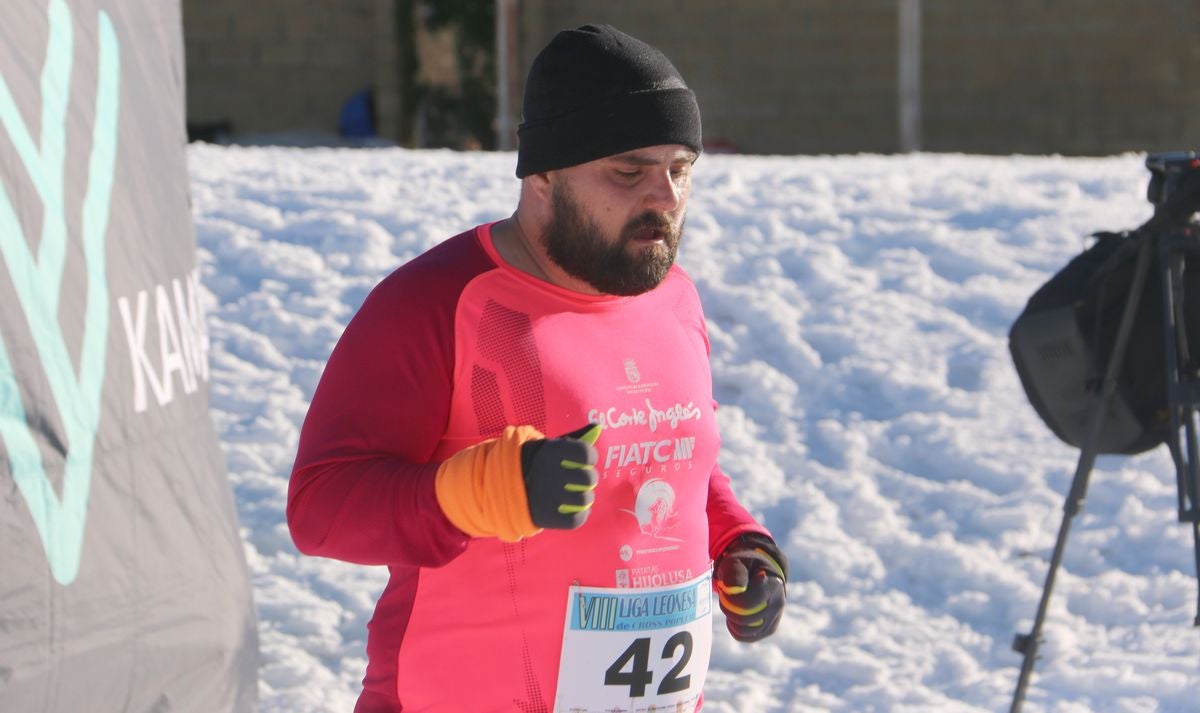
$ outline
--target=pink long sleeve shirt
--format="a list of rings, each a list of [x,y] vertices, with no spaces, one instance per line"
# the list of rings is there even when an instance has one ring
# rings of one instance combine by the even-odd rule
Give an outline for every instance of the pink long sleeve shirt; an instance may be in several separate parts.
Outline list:
[[[719,444],[704,318],[693,283],[675,266],[660,286],[638,297],[590,296],[556,287],[509,266],[496,253],[488,224],[450,239],[396,270],[373,290],[348,326],[328,361],[302,430],[288,497],[287,520],[297,547],[304,553],[390,568],[390,579],[368,627],[368,666],[356,713],[431,711],[451,713],[546,712],[553,710],[568,586],[653,587],[679,583],[703,573],[731,539],[746,532],[765,532],[738,503],[717,463]],[[467,536],[447,521],[434,496],[434,478],[439,463],[463,448],[499,434],[506,425],[531,425],[553,438],[589,422],[602,422],[594,506],[586,523],[575,531],[545,531],[514,544]]]

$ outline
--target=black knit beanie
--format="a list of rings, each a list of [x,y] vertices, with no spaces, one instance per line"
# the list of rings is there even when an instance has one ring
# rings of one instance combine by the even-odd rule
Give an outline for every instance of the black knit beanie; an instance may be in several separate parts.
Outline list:
[[[516,175],[520,177],[571,166],[647,146],[679,143],[699,153],[702,149],[701,122],[696,98],[673,65],[659,50],[609,25],[585,25],[577,29],[560,31],[534,60],[526,81],[523,105],[523,122],[518,129],[518,158]]]

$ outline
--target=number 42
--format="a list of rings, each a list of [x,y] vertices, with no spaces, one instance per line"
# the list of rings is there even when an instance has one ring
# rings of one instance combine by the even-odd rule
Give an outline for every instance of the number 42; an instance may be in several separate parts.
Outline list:
[[[647,686],[653,682],[654,674],[649,667],[651,639],[647,637],[634,640],[626,650],[609,666],[605,673],[604,683],[608,686],[628,686],[630,698],[645,697]],[[661,695],[686,691],[690,685],[690,675],[680,675],[690,660],[693,646],[692,635],[686,631],[680,631],[668,639],[662,650],[661,660],[669,660],[674,658],[678,650],[682,648],[682,653],[660,683],[656,694]]]

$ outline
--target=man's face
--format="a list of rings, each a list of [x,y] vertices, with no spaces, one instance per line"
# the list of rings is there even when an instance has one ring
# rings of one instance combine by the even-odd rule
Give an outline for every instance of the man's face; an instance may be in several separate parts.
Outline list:
[[[583,281],[601,293],[627,296],[640,294],[655,288],[665,277],[673,263],[681,239],[692,166],[697,154],[681,146],[663,146],[636,150],[559,171],[551,186],[551,219],[542,238],[549,259],[569,275]]]

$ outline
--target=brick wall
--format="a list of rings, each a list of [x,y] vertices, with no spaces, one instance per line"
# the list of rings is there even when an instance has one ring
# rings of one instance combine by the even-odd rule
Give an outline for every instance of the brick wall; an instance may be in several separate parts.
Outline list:
[[[921,0],[922,62],[922,149],[939,151],[1095,154],[1194,147],[1200,126],[1200,96],[1186,81],[1200,74],[1200,44],[1195,41],[1200,0]],[[521,66],[524,70],[556,30],[589,22],[608,22],[659,47],[671,58],[700,99],[706,139],[728,141],[747,153],[891,152],[899,149],[897,92],[898,0],[643,0],[635,3],[606,0],[522,0]]]
[[[393,3],[389,0],[260,0],[250,3],[233,0],[183,0],[184,32],[187,66],[188,123],[231,122],[236,134],[299,131],[335,132],[341,106],[353,93],[374,85],[380,134],[394,137],[398,123],[397,51]]]

